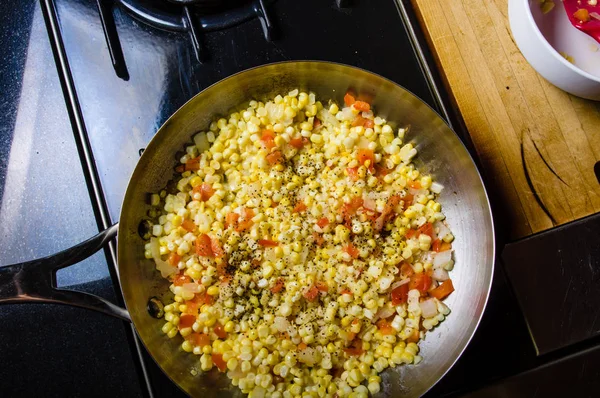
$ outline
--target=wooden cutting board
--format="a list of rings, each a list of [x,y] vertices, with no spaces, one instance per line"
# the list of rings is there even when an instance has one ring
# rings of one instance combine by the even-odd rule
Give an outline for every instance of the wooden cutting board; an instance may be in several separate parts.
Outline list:
[[[507,0],[411,0],[452,100],[462,117],[476,149],[490,193],[505,213],[511,239],[523,237],[600,211],[600,184],[593,169],[600,160],[600,102],[587,101],[567,94],[548,83],[528,64],[518,49],[510,33]]]

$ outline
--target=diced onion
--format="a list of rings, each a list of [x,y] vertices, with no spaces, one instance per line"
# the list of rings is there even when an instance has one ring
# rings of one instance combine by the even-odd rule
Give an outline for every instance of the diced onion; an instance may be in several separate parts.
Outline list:
[[[375,318],[380,319],[384,319],[389,317],[393,315],[396,311],[394,307],[386,306],[385,306],[378,310],[378,311],[375,316]]]
[[[274,320],[274,325],[276,329],[280,332],[285,332],[288,328],[290,325],[289,321],[284,317],[275,317]]]
[[[311,347],[307,347],[303,349],[298,351],[298,357],[299,361],[304,363],[308,365],[308,366],[312,366],[321,359],[318,351]]]
[[[444,187],[440,184],[437,182],[432,182],[430,189],[433,193],[438,194],[442,191]]]
[[[437,238],[439,239],[443,239],[450,231],[448,227],[442,222],[437,220],[434,224],[434,229],[437,229]]]
[[[160,271],[163,278],[167,278],[170,275],[177,272],[177,268],[170,265],[160,257],[160,248],[159,243],[157,238],[152,237],[150,241],[150,245],[152,256],[156,264],[156,269]]]
[[[277,261],[277,257],[273,248],[265,248],[264,255],[265,260],[267,260],[274,263]]]
[[[360,149],[367,149],[369,146],[370,140],[363,136],[361,136],[358,142],[357,147]]]
[[[368,197],[364,199],[363,203],[363,207],[368,210],[373,211],[375,211],[376,207],[376,201]]]
[[[390,286],[393,280],[392,278],[386,277],[382,277],[379,281],[379,285],[380,291],[386,291]]]
[[[244,373],[241,369],[241,366],[237,366],[235,370],[231,371],[228,371],[227,376],[230,378],[235,378],[239,379],[245,377],[245,371]]]
[[[335,128],[339,128],[340,124],[340,123],[335,116],[330,114],[327,109],[323,108],[322,110],[318,112],[318,116],[317,117],[322,121],[324,125],[327,124],[331,125]]]
[[[193,293],[199,293],[201,290],[201,286],[196,283],[186,283],[182,285],[182,287],[183,291]]]
[[[408,191],[410,194],[416,197],[417,196],[424,195],[426,194],[426,190],[422,189],[409,188]]]
[[[308,257],[309,253],[309,247],[307,246],[305,246],[301,252],[300,255],[300,261],[301,263],[305,263]]]
[[[210,144],[207,137],[207,133],[202,132],[197,134],[194,137],[194,142],[200,154],[201,153],[206,151],[210,148]]]
[[[439,267],[441,268],[434,268],[431,278],[438,281],[444,281],[448,279],[449,279],[449,275],[447,271],[443,268]]]
[[[409,278],[405,278],[405,279],[392,283],[391,290],[397,289],[396,288],[405,284],[409,283],[410,279]]]
[[[349,121],[354,119],[355,117],[351,107],[345,107],[347,108],[343,108],[341,112],[341,119],[345,121]]]
[[[442,267],[452,260],[452,252],[451,250],[447,250],[436,254],[433,259],[433,266],[434,268],[438,268]]]
[[[430,318],[436,315],[437,315],[437,306],[435,301],[431,298],[428,299],[423,301],[419,303],[419,305],[421,309],[422,316],[425,318]]]

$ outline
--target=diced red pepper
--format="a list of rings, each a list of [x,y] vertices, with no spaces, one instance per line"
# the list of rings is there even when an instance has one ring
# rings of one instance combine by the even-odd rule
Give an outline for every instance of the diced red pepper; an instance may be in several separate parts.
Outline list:
[[[195,323],[196,317],[193,315],[187,314],[185,314],[180,316],[180,320],[178,325],[179,329],[182,329],[190,327]]]
[[[307,207],[304,202],[300,201],[298,201],[295,206],[293,210],[293,212],[298,213],[304,212],[307,208]]]
[[[361,115],[357,115],[353,122],[352,121],[352,126],[356,127],[357,126],[364,126],[365,123],[367,119],[363,118]]]
[[[322,235],[318,233],[315,231],[314,230],[312,235],[316,244],[319,246],[322,246],[325,241],[325,240]]]
[[[313,128],[317,128],[318,127],[322,124],[321,120],[315,117],[313,123]]]
[[[219,240],[215,238],[212,238],[211,241],[211,249],[213,253],[214,256],[218,258],[223,256],[225,254],[223,249],[220,244]]]
[[[199,166],[200,158],[198,155],[198,157],[191,159],[188,160],[185,164],[185,170],[188,171],[195,171],[199,170]]]
[[[359,110],[360,111],[368,112],[371,108],[369,103],[362,101],[355,101],[353,105],[355,109]]]
[[[369,165],[367,167],[370,169],[374,168],[375,164],[375,156],[373,150],[363,148],[358,150],[357,157],[358,163],[366,165],[366,162],[369,161]]]
[[[195,245],[196,247],[196,254],[200,256],[207,257],[213,257],[212,244],[210,237],[206,234],[202,234],[197,237]]]
[[[365,119],[365,121],[363,127],[368,128],[373,128],[374,126],[374,121],[371,119]]]
[[[392,335],[396,333],[396,331],[391,325],[391,324],[384,319],[380,319],[376,324],[379,330],[382,334],[383,335]]]
[[[233,213],[228,213],[226,216],[226,228],[230,226],[235,226],[240,216],[239,214],[232,212]]]
[[[321,228],[325,228],[329,223],[329,221],[327,217],[322,217],[317,221],[317,225]]]
[[[455,290],[452,283],[451,279],[447,279],[447,280],[443,282],[440,285],[433,289],[429,292],[430,296],[434,297],[440,300],[444,299],[445,298]]]
[[[231,276],[227,274],[227,263],[224,261],[218,261],[217,264],[216,269],[221,281],[228,281],[231,277]]]
[[[345,215],[350,215],[348,216],[354,215],[359,208],[363,206],[364,202],[362,198],[363,197],[355,197],[351,199],[349,203],[344,203],[343,207],[342,212]]]
[[[260,245],[266,247],[275,247],[279,245],[279,243],[275,241],[266,239],[260,239],[256,242]]]
[[[399,267],[400,269],[400,274],[402,279],[406,278],[410,278],[414,273],[414,271],[412,267],[409,263],[405,262],[402,262]]]
[[[302,342],[300,342],[297,347],[299,351],[300,350],[303,350],[307,348],[308,347],[306,343]]]
[[[412,181],[408,183],[408,184],[410,188],[417,189],[417,190],[422,188],[422,186],[420,182],[418,181]]]
[[[374,227],[377,231],[381,231],[391,216],[394,214],[396,206],[400,203],[400,199],[399,195],[392,195],[387,201],[384,210],[381,214],[376,220]]]
[[[344,351],[347,355],[352,356],[360,356],[364,351],[362,348],[362,341],[359,339],[353,339],[351,345],[348,347],[344,349]]]
[[[360,253],[358,249],[351,243],[349,243],[349,244],[343,247],[343,251],[347,253],[353,258],[358,258],[358,257]]]
[[[192,333],[186,337],[186,340],[190,341],[194,346],[203,347],[211,344],[210,336],[206,334],[202,333]]]
[[[387,175],[392,172],[393,169],[389,169],[386,167],[384,162],[380,162],[383,164],[376,164],[374,170],[375,171],[374,173],[377,177],[381,178],[386,176]]]
[[[186,275],[181,274],[177,274],[173,280],[173,284],[176,286],[181,286],[186,283],[191,283],[192,281],[190,277]]]
[[[181,173],[185,171],[195,171],[199,170],[199,165],[200,157],[197,157],[192,159],[188,159],[185,164],[180,165],[176,167],[176,171]]]
[[[291,146],[297,149],[301,149],[304,146],[305,142],[302,137],[297,137],[299,138],[292,138],[289,143],[290,143]]]
[[[302,295],[310,302],[314,301],[318,296],[319,292],[319,291],[316,286],[312,286]]]
[[[176,252],[172,252],[169,256],[167,262],[172,266],[176,267],[181,259],[181,255],[180,257]]]
[[[282,278],[278,278],[272,288],[270,289],[272,293],[279,293],[284,287],[284,281]]]
[[[413,229],[408,229],[406,232],[406,237],[409,239],[413,238],[418,236],[418,231]]]
[[[185,219],[182,223],[182,227],[189,232],[193,232],[194,231],[196,227],[195,223],[191,220],[189,219]]]
[[[276,146],[275,141],[274,143],[275,133],[271,130],[266,129],[262,131],[261,140],[264,147],[269,150]]]
[[[270,153],[266,156],[266,158],[267,162],[271,165],[275,165],[281,163],[281,162],[283,159],[282,153],[279,151],[275,151]]]
[[[224,329],[223,325],[222,325],[218,322],[216,322],[213,328],[213,330],[218,337],[222,339],[225,339],[227,336],[227,334]]]
[[[356,102],[355,97],[349,92],[347,92],[344,97],[344,102],[346,106],[350,106]]]
[[[416,343],[418,342],[420,338],[420,334],[418,329],[416,327],[411,335],[411,336],[408,337],[406,341],[410,343]]]
[[[355,168],[346,168],[346,170],[350,179],[353,181],[358,181],[360,178],[358,172],[358,167],[353,167]]]
[[[435,239],[432,243],[432,250],[436,252],[441,252],[451,250],[452,246],[451,244],[443,241],[439,239]]]
[[[214,299],[213,296],[211,296],[205,293],[201,293],[203,294],[197,294],[195,298],[195,300],[198,304],[202,305],[204,304],[211,305],[214,303]]]
[[[252,226],[253,225],[253,221],[250,219],[248,220],[240,221],[236,229],[237,232],[241,232],[249,230]]]
[[[253,210],[249,208],[243,208],[242,211],[242,215],[244,219],[244,221],[239,222],[237,227],[236,230],[238,232],[242,232],[247,230],[251,228],[253,224],[252,218],[256,215],[255,214]]]
[[[255,213],[253,209],[244,207],[243,209],[242,207],[242,214],[245,219],[251,218],[255,216]]]
[[[433,224],[428,222],[427,222],[418,228],[417,232],[420,234],[424,234],[429,236],[433,238],[433,232],[434,234],[433,228]]]
[[[207,201],[214,195],[215,191],[211,185],[207,183],[203,183],[193,188],[193,193],[200,193],[202,202],[203,201]]]
[[[422,293],[426,293],[429,289],[431,285],[431,277],[426,273],[415,273],[411,278],[409,284],[409,290],[417,289]]]
[[[186,309],[184,312],[189,314],[193,314],[195,315],[198,313],[198,309],[200,305],[200,295],[196,294],[192,300],[186,300],[184,304],[186,305]]]
[[[340,291],[340,295],[347,294],[352,294],[351,290],[347,288],[345,288]]]
[[[218,354],[214,353],[211,356],[212,361],[217,368],[222,372],[225,372],[227,368],[226,362],[224,360],[222,354]]]
[[[404,303],[407,302],[409,287],[410,286],[406,283],[400,286],[399,286],[392,290],[391,295],[391,297],[392,305],[396,306]]]
[[[363,206],[364,202],[362,197],[353,197],[349,203],[344,203],[341,210],[341,214],[345,221],[347,226],[350,228],[351,219],[356,213],[359,208]]]
[[[329,288],[327,284],[323,282],[317,282],[316,281],[315,286],[319,291],[324,292],[328,292]]]

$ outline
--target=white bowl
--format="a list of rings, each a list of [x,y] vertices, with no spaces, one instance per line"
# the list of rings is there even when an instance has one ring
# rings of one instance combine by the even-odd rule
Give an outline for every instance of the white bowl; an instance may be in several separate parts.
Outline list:
[[[546,14],[542,13],[539,0],[509,0],[509,20],[512,33],[516,43],[524,56],[537,72],[554,85],[565,91],[583,98],[600,101],[600,44],[586,34],[572,26],[564,10],[564,6],[561,0],[554,0],[555,8]],[[573,58],[574,64],[566,60],[559,52],[563,53]]]

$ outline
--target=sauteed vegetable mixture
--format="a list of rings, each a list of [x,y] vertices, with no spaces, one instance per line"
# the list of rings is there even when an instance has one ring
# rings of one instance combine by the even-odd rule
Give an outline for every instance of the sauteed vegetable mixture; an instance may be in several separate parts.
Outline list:
[[[163,192],[151,196],[157,215],[145,255],[172,284],[173,301],[165,306],[163,331],[169,338],[182,338],[181,349],[199,356],[199,369],[226,372],[233,384],[252,397],[337,396],[361,397],[381,390],[379,373],[389,367],[420,363],[418,341],[449,314],[449,308],[441,301],[455,290],[448,273],[453,267],[451,242],[455,239],[444,221],[445,217],[436,198],[443,187],[418,170],[411,161],[418,151],[409,143],[404,143],[405,128],[395,130],[382,118],[375,115],[368,104],[347,93],[341,108],[336,104],[323,105],[314,95],[295,90],[265,103],[254,101],[238,112],[212,123],[208,132],[197,133],[178,167],[177,194]]]

